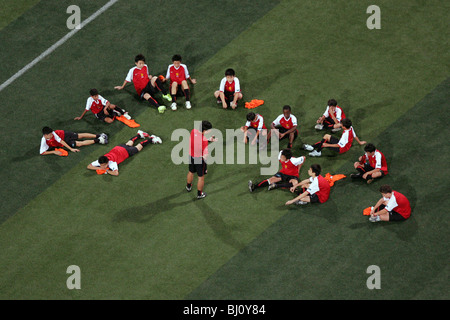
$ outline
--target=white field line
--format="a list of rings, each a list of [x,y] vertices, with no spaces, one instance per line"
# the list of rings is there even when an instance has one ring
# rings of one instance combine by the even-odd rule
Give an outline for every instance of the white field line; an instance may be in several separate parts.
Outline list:
[[[3,83],[0,86],[0,92],[21,76],[30,69],[47,56],[68,40],[85,26],[96,18],[119,0],[111,0],[81,23],[79,29],[74,29],[67,34],[32,61]]]

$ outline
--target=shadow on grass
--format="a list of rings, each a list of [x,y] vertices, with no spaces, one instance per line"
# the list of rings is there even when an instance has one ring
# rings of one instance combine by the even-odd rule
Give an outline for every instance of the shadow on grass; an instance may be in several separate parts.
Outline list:
[[[208,205],[207,201],[200,200],[195,202],[196,207],[200,210],[206,222],[211,229],[214,233],[217,238],[224,243],[238,250],[240,250],[245,247],[245,243],[242,243],[233,237],[232,233],[233,227],[228,226],[223,220],[219,214],[218,214]],[[221,191],[222,190],[217,190],[213,193]],[[221,189],[226,189],[225,187]]]
[[[157,215],[166,212],[170,211],[175,208],[180,206],[184,206],[192,203],[193,200],[191,200],[180,202],[171,202],[187,191],[183,191],[140,206],[131,207],[126,209],[119,212],[114,216],[113,221],[117,223],[124,222],[144,223],[148,222],[152,219]]]

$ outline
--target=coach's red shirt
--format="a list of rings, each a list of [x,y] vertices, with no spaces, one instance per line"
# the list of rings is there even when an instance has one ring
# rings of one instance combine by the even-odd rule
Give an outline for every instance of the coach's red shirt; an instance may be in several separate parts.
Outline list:
[[[208,153],[208,141],[200,131],[196,129],[191,130],[190,141],[190,156],[195,157],[202,157],[207,155]]]

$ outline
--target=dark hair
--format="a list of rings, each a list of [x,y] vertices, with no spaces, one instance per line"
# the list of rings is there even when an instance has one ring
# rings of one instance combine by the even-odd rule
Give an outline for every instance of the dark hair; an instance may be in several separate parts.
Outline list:
[[[391,186],[387,185],[382,185],[379,190],[379,192],[384,194],[388,193],[392,193],[393,190],[392,190]]]
[[[90,96],[94,96],[99,94],[98,90],[94,88],[90,90]]]
[[[287,110],[291,111],[291,107],[289,105],[285,105],[284,107],[283,105],[283,111],[286,110]]]
[[[53,128],[52,130],[51,128],[46,126],[47,127],[43,127],[42,132],[44,135],[47,134],[49,134],[53,132]]]
[[[281,154],[287,158],[285,159],[290,159],[292,156],[292,151],[289,149],[284,149]]]
[[[104,155],[102,156],[100,156],[98,160],[98,161],[100,164],[104,164],[109,162],[109,159]]]
[[[321,171],[321,166],[318,164],[312,164],[310,168],[311,168],[311,169],[315,174],[316,176],[320,175]]]
[[[181,63],[182,59],[181,55],[177,54],[175,54],[174,56],[173,54],[172,61],[172,62],[176,61],[180,61]]]
[[[328,100],[328,106],[337,106],[337,101],[335,99],[332,99]]]
[[[343,120],[342,118],[341,124],[348,129],[352,126],[352,121],[350,119],[346,118],[344,118]]]
[[[235,73],[234,69],[230,68],[225,71],[225,76],[235,76]]]
[[[368,143],[364,148],[364,151],[367,152],[373,152],[377,149],[376,148],[372,143]]]
[[[256,118],[256,114],[253,112],[249,112],[247,115],[247,119],[248,121],[252,121]]]
[[[139,61],[144,61],[145,63],[145,58],[143,54],[138,54],[135,58],[135,62],[137,63]]]
[[[212,129],[212,124],[208,121],[204,120],[203,122],[202,120],[202,127],[201,131],[204,132],[204,131]]]

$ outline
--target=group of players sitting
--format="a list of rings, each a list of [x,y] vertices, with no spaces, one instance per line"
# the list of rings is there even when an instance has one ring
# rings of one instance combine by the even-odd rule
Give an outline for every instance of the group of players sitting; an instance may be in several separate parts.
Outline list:
[[[299,173],[306,157],[294,157],[291,150],[293,142],[298,137],[297,119],[291,112],[291,106],[285,105],[282,112],[271,124],[278,139],[288,138],[288,147],[280,152],[278,158],[282,167],[275,175],[258,183],[248,182],[250,192],[265,186],[270,190],[278,188],[288,188],[292,192],[297,192],[298,196],[286,203],[286,205],[294,204],[323,203],[328,200],[330,192],[330,184],[321,174],[321,165],[312,164],[308,170],[309,178],[299,182]],[[388,174],[385,156],[372,144],[359,140],[352,125],[352,121],[348,119],[336,100],[330,98],[324,113],[318,119],[315,128],[319,130],[329,130],[333,133],[344,130],[340,138],[327,133],[315,145],[304,144],[303,148],[309,152],[310,157],[320,157],[325,148],[341,154],[347,152],[355,139],[361,145],[365,145],[365,153],[354,164],[357,173],[350,175],[354,179],[364,179],[369,184],[375,179]],[[166,107],[159,104],[155,97],[156,93],[161,93],[162,98],[170,102],[172,111],[177,110],[177,96],[184,95],[186,109],[191,109],[189,85],[187,79],[194,85],[197,81],[190,77],[187,66],[181,63],[182,59],[180,55],[174,55],[165,76],[151,76],[142,54],[135,56],[135,67],[130,69],[122,85],[113,88],[121,90],[132,81],[139,98],[147,101],[161,113],[165,113]],[[79,152],[79,147],[96,143],[108,144],[107,134],[77,133],[43,127],[40,153],[43,155],[54,154],[62,156],[68,155],[63,146],[72,152]],[[150,143],[162,143],[162,139],[138,129],[137,135],[133,136],[127,143],[116,146],[106,154],[89,164],[87,168],[101,174],[119,175],[118,165],[126,159],[136,154]],[[383,197],[371,210],[369,219],[373,222],[382,221],[404,220],[408,218],[411,210],[408,200],[400,193],[392,190],[390,186],[385,185],[380,188]],[[111,103],[99,94],[96,89],[92,89],[82,114],[74,120],[80,120],[90,110],[96,118],[110,124],[116,119],[131,120],[131,116],[126,111]],[[227,69],[218,89],[213,95],[225,110],[228,106],[235,109],[239,100],[243,98],[239,81],[233,69]],[[244,133],[244,142],[254,144],[261,140],[263,147],[271,137],[271,130],[267,130],[262,115],[249,111],[246,124],[241,129]],[[170,79],[169,93],[165,88],[163,83]],[[140,138],[145,139],[135,146],[133,145]]]

